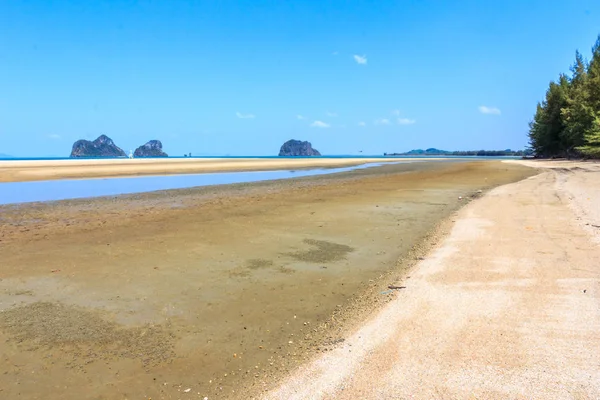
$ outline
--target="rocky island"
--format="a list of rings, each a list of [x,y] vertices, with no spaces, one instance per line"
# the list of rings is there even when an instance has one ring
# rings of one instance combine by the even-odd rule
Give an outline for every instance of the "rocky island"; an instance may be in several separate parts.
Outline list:
[[[313,148],[310,142],[306,141],[293,140],[289,140],[282,145],[278,156],[321,156],[320,152]]]
[[[162,150],[162,145],[161,141],[157,140],[151,140],[144,145],[137,148],[134,153],[134,157],[168,157],[168,154]]]
[[[126,153],[113,142],[110,138],[105,135],[101,135],[95,141],[79,140],[74,143],[70,157],[72,158],[89,157],[126,157]]]

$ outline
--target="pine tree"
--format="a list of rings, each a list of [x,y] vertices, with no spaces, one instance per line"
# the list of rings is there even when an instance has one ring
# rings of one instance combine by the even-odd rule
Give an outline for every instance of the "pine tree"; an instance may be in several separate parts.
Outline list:
[[[544,101],[538,104],[535,116],[530,125],[529,135],[531,148],[537,156],[546,157],[567,157],[583,155],[587,157],[600,158],[600,35],[592,49],[592,58],[588,64],[580,53],[576,52],[575,62],[571,68],[571,77],[562,74],[557,82],[551,82]]]
[[[587,78],[584,83],[585,100],[582,107],[585,113],[584,117],[584,121],[586,125],[584,135],[584,145],[578,148],[584,155],[591,157],[600,157],[600,35],[592,49],[592,58],[589,64],[587,72]]]
[[[545,100],[538,106],[534,119],[530,124],[530,133],[529,131],[530,144],[536,155],[544,157],[563,156],[569,147],[564,142],[563,134],[565,127],[562,115],[562,111],[567,105],[567,96],[569,89],[569,80],[563,75],[560,76],[559,83],[551,82],[547,91]]]
[[[587,65],[581,54],[577,50],[575,63],[571,68],[572,76],[569,82],[569,88],[567,95],[566,107],[561,110],[561,115],[564,122],[564,130],[561,136],[563,144],[565,147],[567,155],[574,155],[574,149],[581,147],[584,143],[584,135],[590,124],[590,119],[585,107],[587,101],[585,88],[588,77],[587,74]]]

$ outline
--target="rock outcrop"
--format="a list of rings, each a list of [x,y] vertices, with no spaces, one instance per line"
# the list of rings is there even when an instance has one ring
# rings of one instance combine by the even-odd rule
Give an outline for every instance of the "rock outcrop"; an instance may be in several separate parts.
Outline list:
[[[79,140],[74,143],[71,154],[71,158],[88,157],[126,157],[126,153],[122,149],[115,145],[111,139],[105,135],[102,135],[93,141],[83,140]]]
[[[282,145],[278,156],[320,156],[321,154],[317,150],[313,148],[310,142],[306,141],[293,140],[289,140]]]
[[[157,140],[151,140],[144,145],[137,148],[134,153],[134,157],[168,157],[167,153],[162,150],[162,145],[161,141]]]

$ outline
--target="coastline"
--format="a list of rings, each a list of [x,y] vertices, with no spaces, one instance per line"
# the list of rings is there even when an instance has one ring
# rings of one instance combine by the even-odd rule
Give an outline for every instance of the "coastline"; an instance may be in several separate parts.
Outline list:
[[[539,173],[527,179],[497,187],[457,212],[446,225],[447,233],[397,284],[407,288],[394,294],[392,300],[346,334],[344,341],[300,367],[277,385],[258,396],[267,399],[443,398],[475,398],[498,399],[527,397],[532,399],[595,398],[600,397],[600,374],[596,367],[600,359],[598,347],[600,320],[597,314],[600,272],[597,268],[600,214],[595,206],[600,200],[600,184],[597,179],[598,164],[574,162],[544,162],[510,161],[509,163],[539,168]]]
[[[406,158],[269,158],[265,159],[249,158],[154,158],[150,159],[136,158],[134,159],[89,159],[45,160],[22,160],[0,161],[0,182],[36,181],[41,180],[100,178],[179,174],[192,174],[222,172],[263,171],[287,169],[347,167],[370,163],[437,161],[435,158],[425,160]]]
[[[18,381],[31,390],[32,395],[58,379],[71,381],[68,391],[58,390],[55,398],[85,398],[84,393],[111,396],[113,390],[161,398],[189,388],[203,396],[231,398],[262,389],[262,379],[272,382],[323,351],[332,350],[347,329],[394,296],[382,293],[414,261],[440,220],[449,216],[478,191],[533,174],[531,169],[488,161],[457,162],[449,163],[419,163],[385,166],[339,174],[286,181],[201,188],[103,198],[1,207],[4,224],[0,227],[1,253],[4,263],[0,285],[0,301],[5,310],[0,325],[0,346],[8,355],[4,366],[12,372],[4,378]],[[76,353],[60,342],[62,336],[48,338],[36,332],[21,333],[25,348],[14,345],[14,332],[7,330],[6,315],[12,315],[11,326],[38,319],[43,314],[60,314],[62,326],[72,326],[74,317],[92,327],[101,319],[118,323],[104,341],[146,326],[152,336],[167,344],[173,343],[174,359],[162,345],[149,352],[147,365],[124,353],[119,356],[89,342],[75,342]],[[29,385],[30,378],[24,369],[9,367],[26,359],[33,368],[44,368],[47,377]],[[83,378],[87,372],[101,376],[113,386],[92,386]],[[46,343],[44,348],[26,350],[32,338]],[[64,309],[38,309],[40,302],[63,305]],[[88,350],[97,355],[93,364],[86,364]],[[65,358],[70,366],[58,361],[51,365],[45,361]],[[405,267],[398,267],[398,257],[405,257]],[[118,367],[120,376],[110,372]],[[165,365],[159,357],[168,357]]]

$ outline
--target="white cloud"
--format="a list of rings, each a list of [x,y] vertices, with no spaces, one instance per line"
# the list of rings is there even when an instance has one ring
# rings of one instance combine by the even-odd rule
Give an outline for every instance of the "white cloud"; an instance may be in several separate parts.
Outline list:
[[[398,118],[397,121],[398,124],[401,125],[410,125],[416,123],[416,120],[407,118]]]
[[[326,114],[327,116],[332,117],[336,117],[339,115],[336,113],[327,111]]]
[[[389,125],[390,123],[389,119],[383,118],[379,119],[377,119],[374,121],[375,125]]]
[[[46,136],[51,139],[57,140],[61,138],[61,136],[57,134],[50,134]]]
[[[307,118],[302,115],[297,115],[296,118],[300,120],[303,120]]]
[[[362,127],[366,126],[366,123],[362,121],[357,124]]]
[[[481,113],[485,114],[500,115],[501,113],[500,109],[499,109],[495,107],[479,106],[478,108]]]
[[[401,116],[400,115],[400,110],[396,109],[397,110],[392,110],[391,114],[397,117]]]
[[[359,64],[363,64],[361,65],[367,64],[367,60],[366,56],[364,56],[354,55],[353,57],[355,61]]]
[[[251,119],[255,118],[255,115],[251,114],[245,114],[238,112],[236,112],[236,116],[241,119]]]
[[[334,51],[332,54],[334,56],[336,56],[340,53],[338,51]]]
[[[322,128],[329,128],[330,126],[331,125],[322,121],[317,120],[310,124],[311,127]]]

